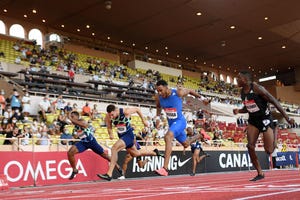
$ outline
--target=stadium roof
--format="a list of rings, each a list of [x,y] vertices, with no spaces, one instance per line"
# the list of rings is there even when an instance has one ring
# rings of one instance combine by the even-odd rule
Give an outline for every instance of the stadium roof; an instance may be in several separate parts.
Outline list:
[[[130,46],[141,50],[168,58],[181,59],[192,63],[195,62],[199,65],[206,66],[232,71],[243,69],[253,70],[258,77],[280,73],[292,70],[300,65],[300,16],[299,12],[300,0],[172,0],[152,0],[148,1],[138,0],[113,0],[109,1],[101,0],[75,0],[71,1],[55,0],[33,0],[27,1],[1,0],[0,7],[8,11],[1,10],[0,15],[28,21],[34,24],[43,24],[49,27],[84,36],[120,44]],[[28,18],[23,18],[25,13]],[[31,12],[35,9],[36,13]],[[46,22],[42,23],[43,18]]]

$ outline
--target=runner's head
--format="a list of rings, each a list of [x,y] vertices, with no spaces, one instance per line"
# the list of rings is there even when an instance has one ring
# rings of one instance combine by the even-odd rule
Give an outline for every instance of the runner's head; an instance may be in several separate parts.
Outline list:
[[[164,98],[168,97],[169,93],[168,84],[165,80],[159,80],[158,82],[157,80],[156,87],[156,88],[158,95]]]
[[[111,104],[109,105],[108,105],[106,109],[107,113],[108,116],[112,119],[117,117],[118,116],[118,112],[116,111],[118,111],[116,106],[112,104]]]
[[[253,81],[252,74],[250,72],[246,71],[243,71],[239,72],[237,79],[238,86],[241,87],[245,86],[245,85],[249,84]]]
[[[74,111],[72,112],[71,113],[71,118],[78,119],[79,119],[80,114],[78,113],[80,112]]]

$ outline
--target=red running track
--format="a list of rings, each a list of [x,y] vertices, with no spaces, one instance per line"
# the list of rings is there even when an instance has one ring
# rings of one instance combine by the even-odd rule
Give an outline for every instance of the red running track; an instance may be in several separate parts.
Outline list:
[[[75,183],[62,185],[20,188],[11,188],[7,191],[0,191],[0,198],[10,200],[16,199],[19,200],[24,199],[33,200],[48,199],[52,200],[71,199],[101,199],[132,200],[143,199],[160,200],[173,199],[188,200],[192,199],[205,200],[225,200],[229,199],[240,200],[256,199],[267,200],[293,200],[300,199],[300,170],[274,170],[265,172],[265,179],[255,182],[251,182],[248,180],[257,174],[253,171],[241,172],[219,173],[199,174],[193,177],[186,175],[163,177],[149,177],[145,178],[107,181],[101,180],[95,182]]]

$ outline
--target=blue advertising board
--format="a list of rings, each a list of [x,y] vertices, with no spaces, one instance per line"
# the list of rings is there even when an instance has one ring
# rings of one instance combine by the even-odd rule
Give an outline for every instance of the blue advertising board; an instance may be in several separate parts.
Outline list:
[[[279,152],[277,153],[276,162],[276,166],[281,166],[292,165],[296,165],[296,154],[297,156],[296,152]]]

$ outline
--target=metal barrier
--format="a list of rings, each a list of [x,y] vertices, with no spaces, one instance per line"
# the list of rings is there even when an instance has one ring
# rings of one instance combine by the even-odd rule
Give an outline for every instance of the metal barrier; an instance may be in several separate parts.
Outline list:
[[[78,139],[64,139],[56,138],[44,139],[34,137],[30,138],[10,138],[0,137],[0,144],[3,144],[3,140],[8,140],[12,143],[8,145],[0,145],[0,151],[59,151],[68,151],[71,146],[70,142],[81,141]],[[231,141],[227,140],[215,140],[209,143],[202,143],[202,147],[216,150],[225,149],[247,149],[247,143],[235,143]],[[151,148],[156,147],[154,148],[160,147],[164,148],[165,144],[163,139],[158,140],[136,140],[141,144],[143,143],[144,145],[139,145],[143,148]],[[95,137],[99,144],[103,146],[106,149],[110,149],[117,140],[117,139],[112,140]],[[183,148],[175,139],[172,143],[173,147]],[[289,150],[297,150],[300,146],[295,147],[291,145],[287,145]],[[257,143],[256,146],[257,149],[263,149],[263,143]],[[45,145],[36,143],[40,140],[45,140]],[[63,141],[66,144],[62,144]]]

